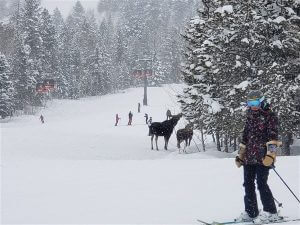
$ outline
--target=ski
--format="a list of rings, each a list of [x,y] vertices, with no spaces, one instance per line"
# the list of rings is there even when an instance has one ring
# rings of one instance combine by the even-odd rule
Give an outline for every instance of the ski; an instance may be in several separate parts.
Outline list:
[[[285,219],[278,221],[276,221],[268,223],[262,223],[246,222],[231,221],[223,222],[214,222],[210,223],[203,221],[199,219],[197,219],[198,222],[205,225],[225,225],[232,224],[249,225],[258,225],[275,224],[286,223],[290,222],[294,222],[299,221],[300,223],[300,219]]]
[[[210,223],[203,221],[199,219],[197,219],[198,222],[203,224],[206,225],[223,225],[232,224],[245,223],[243,222],[232,221],[222,222],[214,222]]]
[[[252,223],[244,224],[242,225],[258,225],[273,224],[278,224],[291,222],[295,222],[299,221],[300,223],[300,219],[283,219],[285,220],[276,221],[268,223],[262,223],[256,224]]]

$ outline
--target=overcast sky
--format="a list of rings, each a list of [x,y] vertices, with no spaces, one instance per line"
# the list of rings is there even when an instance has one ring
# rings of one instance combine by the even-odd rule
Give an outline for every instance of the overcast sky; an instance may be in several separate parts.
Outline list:
[[[65,18],[67,16],[75,4],[78,0],[42,0],[42,6],[46,8],[52,13],[57,6]],[[99,0],[80,0],[80,1],[85,8],[88,9],[93,9],[96,14],[97,10],[97,4]]]

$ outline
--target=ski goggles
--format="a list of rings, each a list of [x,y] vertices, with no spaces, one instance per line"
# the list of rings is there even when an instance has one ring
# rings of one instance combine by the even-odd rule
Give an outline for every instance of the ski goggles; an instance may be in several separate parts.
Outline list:
[[[256,100],[249,100],[247,101],[247,105],[250,107],[256,107],[260,106],[261,103],[259,99],[254,99]]]
[[[247,102],[247,105],[250,107],[259,107],[261,103],[264,99],[264,97],[261,98],[251,99],[250,98]]]

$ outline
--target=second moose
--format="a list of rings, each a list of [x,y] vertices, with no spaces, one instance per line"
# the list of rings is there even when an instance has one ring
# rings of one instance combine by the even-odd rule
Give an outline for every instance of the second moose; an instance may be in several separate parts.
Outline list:
[[[184,141],[185,141],[185,145],[183,149],[183,152],[186,153],[186,148],[188,145],[189,147],[193,136],[193,129],[191,125],[185,125],[187,126],[183,129],[179,129],[177,132],[177,136],[176,134],[177,140],[177,146],[179,150],[179,154],[180,152],[180,143]]]

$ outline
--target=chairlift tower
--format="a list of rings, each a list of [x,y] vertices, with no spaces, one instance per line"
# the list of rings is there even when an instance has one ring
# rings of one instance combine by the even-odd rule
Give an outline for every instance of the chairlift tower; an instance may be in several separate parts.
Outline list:
[[[138,59],[138,64],[141,69],[142,75],[144,82],[144,92],[143,105],[146,106],[148,105],[147,93],[148,81],[147,77],[152,74],[153,64],[153,59],[146,58],[144,59]]]

